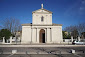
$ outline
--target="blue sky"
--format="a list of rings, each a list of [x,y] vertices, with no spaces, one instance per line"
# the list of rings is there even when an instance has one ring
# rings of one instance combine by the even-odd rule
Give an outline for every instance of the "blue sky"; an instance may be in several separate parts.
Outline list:
[[[10,17],[14,18],[19,19],[21,23],[21,24],[28,23],[32,23],[32,11],[34,11],[41,8],[41,4],[43,3],[44,4],[44,8],[53,12],[52,22],[58,24],[63,24],[63,29],[68,26],[73,25],[79,24],[80,23],[85,22],[85,0],[0,0],[0,21],[5,20],[7,18],[12,18]]]

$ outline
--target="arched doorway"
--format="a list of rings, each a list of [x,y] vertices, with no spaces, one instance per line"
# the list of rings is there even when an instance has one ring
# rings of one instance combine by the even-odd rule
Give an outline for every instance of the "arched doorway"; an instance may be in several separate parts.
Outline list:
[[[45,30],[43,29],[41,29],[39,33],[39,42],[41,43],[45,43]]]

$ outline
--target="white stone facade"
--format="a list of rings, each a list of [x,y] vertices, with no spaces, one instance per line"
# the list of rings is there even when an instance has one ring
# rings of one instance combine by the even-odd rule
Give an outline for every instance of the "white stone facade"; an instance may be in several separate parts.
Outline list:
[[[45,23],[45,25],[50,24],[52,24],[52,13],[45,12],[43,11],[42,13],[42,8],[41,10],[40,8],[38,13],[37,11],[32,14],[33,20],[33,22],[31,23],[36,24],[40,24],[44,25]],[[42,15],[44,17],[44,21],[42,23],[41,19]]]
[[[21,43],[27,43],[25,44],[30,43],[59,43],[63,41],[62,36],[62,25],[60,24],[52,24],[52,12],[42,8],[38,10],[32,12],[32,16],[33,20],[32,18],[32,24],[22,24],[22,38]]]

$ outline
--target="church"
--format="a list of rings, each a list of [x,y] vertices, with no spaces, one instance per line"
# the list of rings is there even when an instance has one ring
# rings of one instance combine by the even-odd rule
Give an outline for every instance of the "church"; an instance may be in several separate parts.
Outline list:
[[[22,36],[21,43],[24,44],[32,44],[39,43],[37,44],[42,43],[46,43],[44,44],[49,43],[59,43],[63,42],[62,33],[62,24],[56,24],[52,23],[52,12],[43,8],[43,4],[41,4],[41,9],[36,10],[32,12],[32,23],[26,24],[22,24]]]

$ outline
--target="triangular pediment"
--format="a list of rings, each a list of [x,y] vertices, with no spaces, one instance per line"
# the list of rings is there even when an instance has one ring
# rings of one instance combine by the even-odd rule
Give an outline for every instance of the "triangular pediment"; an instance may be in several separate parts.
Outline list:
[[[53,13],[51,11],[44,9],[38,9],[38,10],[31,12],[34,13]]]

